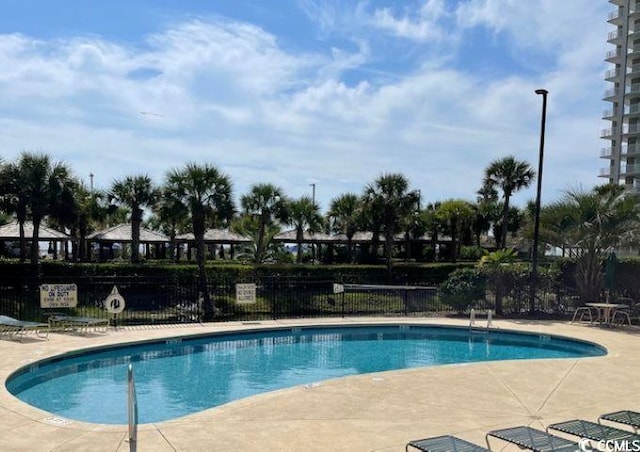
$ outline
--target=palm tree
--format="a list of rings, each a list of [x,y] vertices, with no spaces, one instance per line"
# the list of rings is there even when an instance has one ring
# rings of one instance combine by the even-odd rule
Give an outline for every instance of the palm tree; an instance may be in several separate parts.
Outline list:
[[[322,231],[323,221],[318,204],[314,203],[311,197],[303,196],[301,198],[290,200],[287,204],[288,215],[287,224],[292,225],[295,229],[296,233],[297,253],[297,263],[302,262],[302,244],[304,240],[304,232],[318,232]]]
[[[498,160],[492,161],[489,166],[485,169],[485,176],[483,186],[486,190],[499,188],[502,192],[504,201],[502,212],[502,224],[499,247],[505,247],[508,227],[509,204],[511,196],[520,189],[528,187],[533,181],[535,177],[535,172],[526,161],[518,161],[514,156],[509,156]]]
[[[189,212],[186,206],[175,195],[168,187],[164,186],[161,189],[161,194],[159,202],[155,205],[154,214],[149,221],[155,229],[159,230],[166,234],[170,239],[169,254],[171,260],[176,261],[178,257],[177,252],[176,235],[185,231],[189,222],[188,216]]]
[[[24,223],[30,217],[33,224],[33,231],[31,251],[31,261],[34,266],[39,266],[39,231],[42,221],[48,216],[54,218],[65,219],[72,215],[71,210],[75,209],[73,195],[77,182],[71,175],[70,169],[64,163],[54,162],[46,154],[23,152],[17,162],[4,167],[0,175],[0,182],[4,209],[15,214],[20,225],[21,261],[26,259],[26,237],[24,237]]]
[[[516,261],[517,253],[515,249],[501,249],[484,255],[479,262],[478,265],[483,271],[487,278],[487,284],[494,294],[495,298],[495,311],[497,315],[502,315],[503,311],[503,300],[505,293],[508,277],[508,268]]]
[[[373,183],[366,185],[363,196],[363,206],[375,214],[379,219],[385,238],[385,257],[388,274],[390,274],[392,262],[391,258],[395,234],[399,229],[402,220],[414,211],[419,201],[419,195],[417,191],[408,191],[408,180],[401,174],[388,173],[379,176]]]
[[[136,263],[140,260],[139,248],[140,242],[140,229],[143,218],[144,208],[153,208],[160,195],[159,191],[154,185],[151,179],[148,175],[138,175],[136,176],[129,176],[123,179],[115,180],[112,185],[108,195],[110,202],[114,203],[119,206],[125,206],[130,209],[131,217],[132,239],[131,262]]]
[[[214,166],[209,164],[199,165],[195,163],[187,163],[183,168],[170,171],[166,181],[166,189],[168,193],[187,208],[190,215],[193,231],[196,243],[196,257],[198,268],[199,288],[204,301],[205,316],[210,317],[214,312],[214,308],[207,288],[205,266],[205,248],[204,237],[208,222],[229,222],[234,214],[234,207],[232,199],[232,187],[230,179]]]
[[[87,235],[103,224],[108,212],[108,208],[105,204],[106,195],[100,191],[90,190],[83,184],[79,184],[75,192],[77,210],[74,224],[70,226],[71,231],[71,235],[77,235],[79,242],[77,249],[77,257],[82,261],[90,258],[87,242]]]
[[[459,253],[462,233],[464,228],[469,226],[473,217],[473,207],[468,201],[452,199],[442,202],[436,214],[446,226],[446,229],[451,237],[452,242],[451,247],[451,260],[456,263]]]
[[[541,219],[544,231],[553,231],[546,237],[558,246],[568,246],[575,250],[576,264],[576,285],[582,299],[588,301],[598,299],[603,286],[602,264],[610,250],[619,245],[629,243],[629,237],[638,233],[640,226],[640,218],[637,193],[627,191],[616,185],[597,186],[590,191],[579,189],[566,192],[561,200],[543,209]],[[553,242],[555,236],[560,240]]]
[[[277,220],[286,222],[287,216],[287,200],[283,193],[282,189],[271,184],[255,184],[251,189],[249,193],[241,197],[241,204],[245,213],[254,216],[257,220],[257,230],[255,234],[250,234],[255,237],[255,254],[254,258],[257,263],[263,262],[266,256],[265,252],[273,235],[267,234],[267,230],[271,228]],[[251,223],[244,222],[244,229],[250,228]]]
[[[347,193],[334,198],[331,202],[329,210],[327,214],[329,225],[331,232],[338,234],[344,234],[347,239],[347,256],[349,264],[353,262],[353,245],[352,241],[354,236],[358,229],[359,221],[359,215],[360,199],[355,193]]]

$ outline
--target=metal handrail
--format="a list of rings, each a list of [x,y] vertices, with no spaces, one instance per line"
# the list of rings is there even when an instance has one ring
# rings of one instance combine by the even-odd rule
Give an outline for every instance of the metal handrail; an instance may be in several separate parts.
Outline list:
[[[127,399],[128,413],[128,439],[130,446],[130,451],[136,451],[138,416],[138,410],[132,364],[129,364],[128,369],[128,395]]]

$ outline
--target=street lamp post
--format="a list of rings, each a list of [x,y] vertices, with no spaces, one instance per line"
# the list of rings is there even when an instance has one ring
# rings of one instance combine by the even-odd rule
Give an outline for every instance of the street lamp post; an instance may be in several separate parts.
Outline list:
[[[315,198],[316,188],[316,184],[314,183],[310,183],[312,184],[308,184],[312,187],[312,201],[315,205]]]
[[[530,303],[529,310],[532,314],[535,310],[535,298],[538,275],[537,271],[538,257],[539,234],[539,230],[541,203],[542,175],[543,171],[544,145],[545,135],[547,99],[548,91],[544,89],[536,89],[535,93],[543,97],[540,134],[539,160],[538,165],[537,190],[535,206],[534,230],[532,256],[532,263],[530,285]]]

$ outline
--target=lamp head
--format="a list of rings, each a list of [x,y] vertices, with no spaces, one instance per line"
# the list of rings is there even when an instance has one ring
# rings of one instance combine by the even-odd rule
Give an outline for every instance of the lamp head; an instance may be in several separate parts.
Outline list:
[[[535,93],[539,95],[544,95],[548,94],[548,91],[544,89],[539,89],[535,90]]]

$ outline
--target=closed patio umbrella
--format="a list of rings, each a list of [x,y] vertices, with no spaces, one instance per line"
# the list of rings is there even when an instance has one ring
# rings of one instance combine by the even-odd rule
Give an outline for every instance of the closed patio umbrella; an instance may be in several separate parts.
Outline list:
[[[617,256],[613,250],[608,256],[605,262],[605,288],[607,292],[607,302],[611,293],[615,288],[615,272],[617,264]]]

